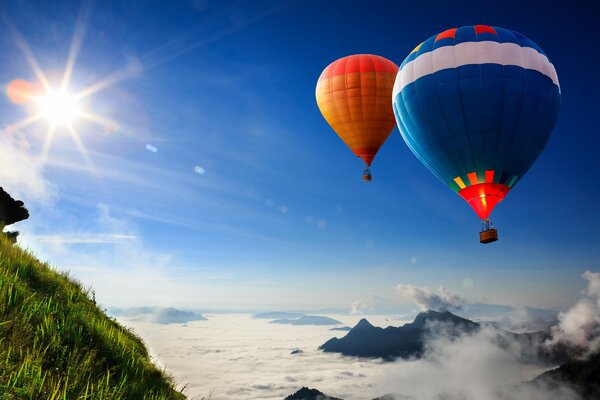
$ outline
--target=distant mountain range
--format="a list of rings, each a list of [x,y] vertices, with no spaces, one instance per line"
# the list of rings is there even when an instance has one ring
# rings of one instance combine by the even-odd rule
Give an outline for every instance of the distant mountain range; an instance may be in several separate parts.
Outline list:
[[[448,334],[455,335],[466,332],[471,332],[479,328],[479,324],[457,316],[449,312],[426,311],[418,314],[414,321],[399,327],[390,326],[386,328],[372,326],[366,319],[361,319],[356,326],[349,331],[347,335],[342,338],[332,338],[318,348],[326,352],[335,352],[350,356],[381,358],[389,360],[399,358],[420,357],[423,351],[424,336],[428,331],[431,323],[444,323]]]
[[[336,325],[341,324],[341,322],[332,318],[321,316],[306,315],[296,319],[289,319],[287,318],[270,321],[270,323],[280,324],[301,325]]]
[[[273,312],[269,312],[259,313],[254,315],[254,318],[261,319],[272,319],[270,320],[279,319],[296,319],[301,317],[305,315],[306,314],[301,313],[291,312],[286,312],[277,311]]]
[[[505,305],[475,303],[465,305],[460,312],[461,316],[475,322],[491,323],[500,328],[515,332],[525,332],[544,331],[557,322],[557,311],[547,309],[528,307],[521,307],[517,308]],[[378,304],[366,314],[389,315],[390,321],[394,319],[404,320],[414,318],[414,313],[408,313],[408,309],[398,315],[400,310],[397,305],[389,305],[385,306]],[[309,313],[303,310],[294,310],[292,311],[272,311],[255,314],[253,318],[270,320],[283,319],[297,319]],[[322,309],[310,311],[310,315],[346,314],[348,309]]]
[[[301,325],[336,325],[341,324],[341,322],[332,318],[321,316],[311,315],[307,315],[297,312],[287,312],[275,311],[273,312],[268,312],[256,314],[255,313],[254,318],[261,319],[271,319],[270,323],[280,324]]]
[[[328,329],[331,331],[348,331],[352,330],[352,328],[347,326],[344,326],[340,327],[335,327]]]
[[[334,352],[349,356],[390,359],[420,357],[424,349],[424,342],[432,327],[442,324],[445,335],[451,337],[474,332],[484,325],[455,315],[450,312],[438,312],[430,310],[417,315],[413,322],[399,327],[390,326],[386,328],[376,327],[371,324],[364,318],[342,338],[332,338],[319,347],[323,352]],[[516,342],[520,345],[521,352],[520,356],[523,362],[539,362],[540,360],[556,364],[560,364],[566,361],[569,357],[568,349],[558,347],[550,350],[542,344],[549,338],[548,332],[538,332],[517,334],[497,327],[491,323],[485,325],[494,328],[497,334],[495,338],[496,343],[502,347],[507,347]]]
[[[149,322],[161,324],[180,323],[178,324],[194,321],[208,320],[201,314],[189,311],[185,311],[173,308],[147,307],[140,307],[138,308],[116,309],[109,310],[109,314],[121,317],[126,320]]]

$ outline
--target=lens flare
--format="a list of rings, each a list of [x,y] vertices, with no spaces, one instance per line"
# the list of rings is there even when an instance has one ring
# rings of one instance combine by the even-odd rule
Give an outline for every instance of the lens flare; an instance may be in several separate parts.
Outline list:
[[[33,100],[35,96],[35,90],[34,85],[27,81],[21,79],[17,79],[12,81],[7,85],[6,89],[6,93],[10,101],[15,104],[23,105]]]
[[[157,153],[159,149],[151,144],[146,144],[145,149],[150,152],[155,153]]]

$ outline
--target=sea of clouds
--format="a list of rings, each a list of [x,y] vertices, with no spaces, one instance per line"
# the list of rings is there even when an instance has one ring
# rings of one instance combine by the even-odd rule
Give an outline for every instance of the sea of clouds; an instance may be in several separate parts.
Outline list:
[[[122,322],[134,329],[146,341],[158,363],[172,373],[180,386],[186,385],[185,393],[193,400],[199,400],[212,393],[212,400],[227,399],[282,399],[303,386],[315,387],[326,393],[347,399],[369,399],[381,393],[373,386],[377,378],[394,366],[379,360],[364,360],[345,357],[335,354],[321,352],[317,347],[332,337],[343,335],[347,332],[330,331],[332,326],[299,326],[269,323],[269,320],[257,319],[248,314],[204,314],[209,320],[165,325],[127,320]],[[352,327],[358,322],[360,316],[328,315]],[[384,317],[368,317],[375,323],[382,324],[386,322]],[[302,350],[301,354],[289,354],[296,349]]]
[[[207,314],[208,320],[165,325],[134,321],[124,321],[147,342],[156,361],[173,374],[179,386],[185,385],[185,393],[193,400],[199,400],[208,395],[214,400],[227,399],[281,399],[304,386],[314,387],[329,395],[349,400],[369,399],[389,393],[398,394],[397,399],[410,398],[419,400],[440,399],[577,399],[570,391],[546,391],[540,388],[518,388],[519,384],[532,379],[550,366],[520,363],[518,348],[499,348],[492,340],[493,334],[488,330],[456,340],[451,340],[442,334],[432,337],[428,344],[426,357],[421,360],[400,360],[393,362],[355,358],[320,352],[317,347],[332,337],[346,334],[330,330],[328,326],[299,326],[272,324],[267,320],[255,319],[249,314]],[[369,321],[379,326],[398,325],[408,321],[386,320],[386,316],[368,316]],[[361,317],[353,315],[327,315],[353,327]],[[289,354],[296,349],[302,350],[301,354]],[[445,393],[447,397],[439,397],[440,393]]]
[[[331,331],[331,326],[273,324],[265,319],[258,319],[249,314],[204,314],[209,320],[165,325],[120,317],[123,323],[133,328],[148,344],[156,361],[170,372],[191,400],[209,399],[282,399],[304,386],[316,388],[328,395],[348,400],[367,400],[387,394],[398,400],[581,400],[570,388],[560,385],[547,386],[527,382],[554,366],[534,361],[523,362],[524,348],[516,341],[499,346],[497,329],[487,325],[473,333],[466,333],[458,337],[447,335],[443,325],[433,326],[425,346],[425,355],[420,359],[386,362],[379,359],[362,359],[321,352],[318,347],[333,336],[343,336],[347,332]],[[548,347],[565,344],[579,349],[582,358],[600,349],[600,273],[586,271],[581,277],[588,282],[578,303],[558,315],[558,320],[551,330],[552,337],[543,344]],[[441,288],[436,291],[407,285],[398,285],[396,290],[422,309],[432,308],[440,310],[461,308],[464,302],[461,298]],[[377,326],[400,325],[409,322],[380,315],[368,315],[370,322]],[[360,319],[358,308],[353,306],[351,315],[327,314],[349,326],[354,326]],[[297,354],[290,353],[297,349],[302,351]]]

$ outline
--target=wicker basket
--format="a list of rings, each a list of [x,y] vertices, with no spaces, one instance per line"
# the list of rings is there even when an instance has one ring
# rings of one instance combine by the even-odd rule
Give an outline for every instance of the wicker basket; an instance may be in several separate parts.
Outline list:
[[[498,240],[498,237],[497,230],[492,228],[484,231],[480,232],[480,243],[485,244],[493,242]]]

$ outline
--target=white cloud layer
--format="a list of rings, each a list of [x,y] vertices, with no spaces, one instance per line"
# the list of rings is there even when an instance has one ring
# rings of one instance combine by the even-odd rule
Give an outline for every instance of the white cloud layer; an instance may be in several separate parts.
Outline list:
[[[457,339],[448,337],[441,331],[438,335],[432,336],[427,344],[425,356],[422,360],[394,362],[397,368],[386,371],[374,384],[383,393],[393,393],[396,400],[480,400],[581,400],[574,392],[563,386],[548,388],[524,383],[539,375],[547,366],[532,364],[523,364],[519,358],[522,350],[516,342],[502,348],[497,345],[497,332],[489,328],[485,328],[474,334],[464,335]]]
[[[432,337],[427,347],[426,358],[419,360],[400,360],[393,362],[346,357],[320,351],[316,348],[331,337],[346,334],[330,331],[326,327],[278,325],[241,314],[208,314],[209,321],[192,322],[182,325],[160,325],[131,321],[124,321],[139,333],[149,345],[153,354],[175,377],[180,386],[187,385],[186,394],[193,400],[198,400],[211,392],[213,400],[238,399],[281,399],[304,386],[314,387],[329,395],[349,400],[369,400],[388,393],[395,393],[397,399],[424,400],[560,400],[577,400],[576,396],[566,389],[548,391],[543,388],[519,385],[540,374],[547,366],[520,363],[518,344],[502,349],[493,342],[493,333],[488,330],[453,341],[442,334]],[[360,316],[330,315],[348,325],[353,326]],[[385,317],[368,317],[375,324],[385,326]],[[289,354],[294,349],[303,350],[301,354]]]
[[[125,320],[126,325],[133,327],[147,343],[161,365],[166,365],[168,371],[173,373],[180,387],[187,384],[186,393],[191,400],[198,400],[212,392],[211,400],[275,399],[280,400],[304,386],[315,387],[328,394],[347,399],[370,399],[379,394],[372,384],[385,370],[393,369],[395,365],[377,360],[347,358],[334,354],[321,352],[317,347],[333,336],[344,336],[346,332],[334,332],[323,326],[296,326],[281,324],[270,324],[268,320],[256,319],[244,314],[204,314],[209,320],[188,323],[184,325],[161,325]],[[342,315],[327,315],[349,325],[355,325],[361,317]],[[376,323],[385,323],[384,317],[369,317]],[[295,349],[303,350],[300,354],[289,354]]]

